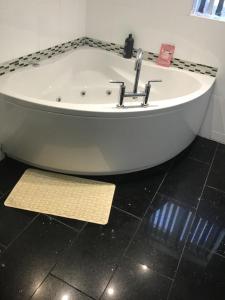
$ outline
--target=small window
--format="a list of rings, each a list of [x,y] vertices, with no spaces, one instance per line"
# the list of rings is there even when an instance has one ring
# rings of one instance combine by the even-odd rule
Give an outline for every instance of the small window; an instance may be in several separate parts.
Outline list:
[[[192,15],[198,16],[200,17],[204,17],[212,19],[225,21],[225,0],[194,0],[193,8],[192,11]]]

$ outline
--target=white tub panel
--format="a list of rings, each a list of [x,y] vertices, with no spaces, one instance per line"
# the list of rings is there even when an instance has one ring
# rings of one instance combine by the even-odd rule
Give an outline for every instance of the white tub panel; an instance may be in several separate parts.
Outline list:
[[[126,109],[117,109],[118,88],[109,84],[110,79],[118,80],[123,79],[126,83],[127,89],[131,90],[134,77],[134,60],[126,60],[116,55],[105,51],[93,49],[81,49],[48,61],[43,62],[39,68],[30,67],[25,70],[4,76],[0,80],[0,142],[6,154],[17,159],[42,168],[55,170],[66,173],[85,174],[111,174],[131,172],[154,166],[164,162],[178,154],[190,144],[198,133],[207,108],[214,81],[211,77],[172,68],[163,68],[149,62],[143,62],[140,90],[149,79],[163,79],[161,84],[153,84],[150,96],[150,105],[144,109],[139,102],[125,100]],[[87,95],[84,99],[80,95],[81,89],[87,89]],[[112,89],[112,94],[109,98],[105,92],[108,88]],[[63,97],[61,102],[54,101],[59,96]]]
[[[198,132],[207,106],[207,102],[204,96],[196,102],[188,103],[170,111],[139,118],[105,118],[83,117],[52,113],[20,106],[0,100],[0,111],[5,113],[0,114],[0,122],[8,125],[1,128],[0,134],[2,138],[3,148],[8,155],[43,168],[52,169],[67,173],[88,174],[110,174],[130,172],[157,165],[173,157],[190,144]]]

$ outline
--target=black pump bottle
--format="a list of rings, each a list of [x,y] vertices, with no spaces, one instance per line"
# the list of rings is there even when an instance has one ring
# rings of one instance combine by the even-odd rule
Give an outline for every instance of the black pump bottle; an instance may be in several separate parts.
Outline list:
[[[133,53],[134,40],[132,36],[132,34],[128,34],[130,35],[126,38],[125,43],[123,57],[128,59],[132,57]]]

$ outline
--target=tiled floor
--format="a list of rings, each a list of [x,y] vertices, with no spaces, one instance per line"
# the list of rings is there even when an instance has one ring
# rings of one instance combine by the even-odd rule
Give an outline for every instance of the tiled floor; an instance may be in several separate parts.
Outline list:
[[[27,167],[10,159],[6,159],[0,163],[0,300],[38,300],[81,300],[96,299],[137,300],[225,300],[225,145],[220,145],[214,142],[198,137],[192,145],[180,155],[171,161],[159,167],[146,171],[128,175],[105,177],[98,178],[115,183],[117,187],[108,226],[102,226],[60,218],[46,216],[5,207],[3,203],[7,195]]]

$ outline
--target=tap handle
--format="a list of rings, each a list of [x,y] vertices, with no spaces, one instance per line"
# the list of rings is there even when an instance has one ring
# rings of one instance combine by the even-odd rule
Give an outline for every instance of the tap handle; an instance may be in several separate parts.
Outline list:
[[[125,83],[122,81],[110,81],[111,82],[109,83],[120,84],[120,88],[119,101],[117,105],[117,107],[122,108],[124,107],[124,103],[123,105],[124,99],[126,88]]]
[[[150,82],[149,80],[145,86],[145,95],[142,105],[143,107],[147,107],[148,106],[148,102],[151,88],[151,83],[163,82],[162,81],[162,80],[150,80]]]
[[[122,81],[109,81],[109,83],[116,84],[121,84],[119,85],[124,86],[126,84]]]

